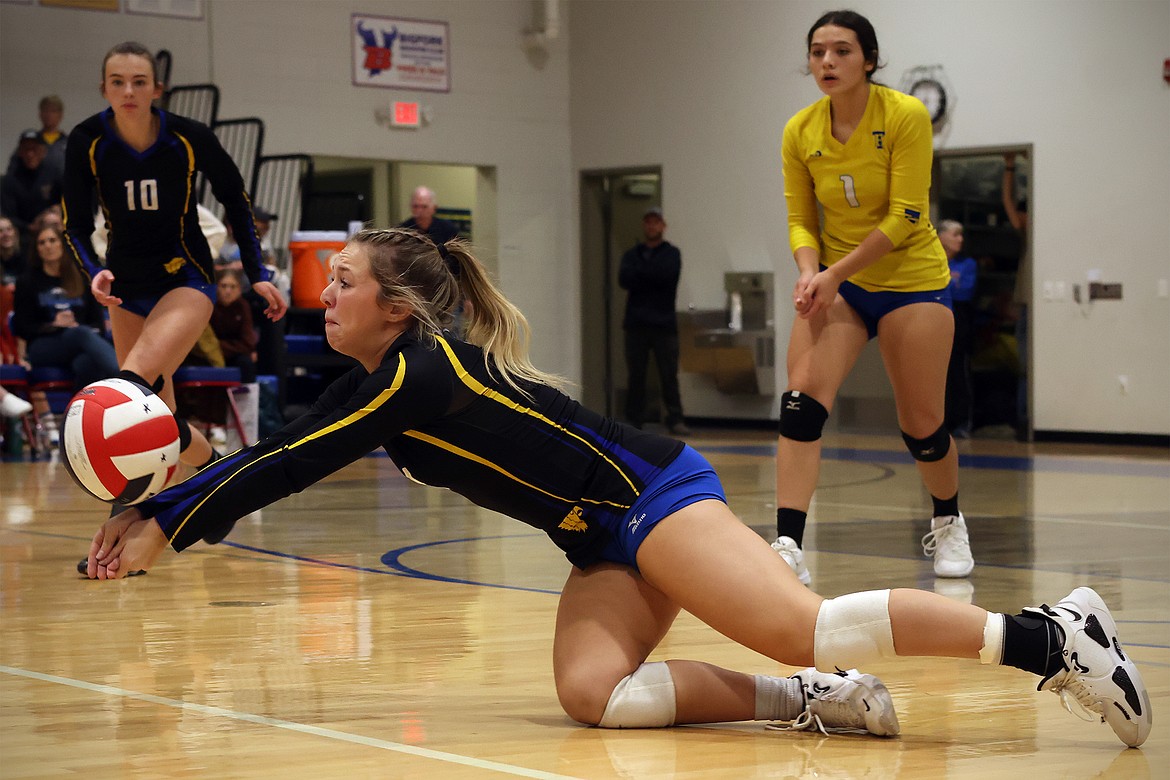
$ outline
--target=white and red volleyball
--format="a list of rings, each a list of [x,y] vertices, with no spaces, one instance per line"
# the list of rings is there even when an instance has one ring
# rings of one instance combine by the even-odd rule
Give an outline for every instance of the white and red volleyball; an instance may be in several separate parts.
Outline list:
[[[153,496],[162,489],[179,463],[180,443],[177,422],[164,401],[148,389],[126,379],[110,378],[87,385],[72,398],[66,411],[61,437],[63,460],[71,476],[84,490],[103,501],[123,505],[132,505]]]

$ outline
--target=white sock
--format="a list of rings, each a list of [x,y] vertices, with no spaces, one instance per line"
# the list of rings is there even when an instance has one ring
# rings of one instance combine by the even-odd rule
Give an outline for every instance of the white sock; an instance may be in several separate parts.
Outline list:
[[[993,664],[998,665],[1002,663],[1005,628],[1005,614],[989,612],[983,632],[983,647],[978,651],[981,664]]]
[[[755,720],[792,721],[804,710],[804,693],[799,681],[791,678],[754,675],[755,683]]]

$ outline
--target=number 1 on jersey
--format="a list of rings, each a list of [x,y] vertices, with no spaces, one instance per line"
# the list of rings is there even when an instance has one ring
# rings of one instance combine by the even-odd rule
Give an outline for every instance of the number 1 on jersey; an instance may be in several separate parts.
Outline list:
[[[853,177],[848,174],[839,175],[839,178],[843,184],[845,198],[851,207],[861,207],[857,198],[855,190]]]
[[[136,206],[135,191],[135,183],[132,179],[124,182],[127,194],[127,209],[133,212],[139,208],[143,210],[158,210],[158,185],[156,179],[147,179],[138,182],[138,202]]]

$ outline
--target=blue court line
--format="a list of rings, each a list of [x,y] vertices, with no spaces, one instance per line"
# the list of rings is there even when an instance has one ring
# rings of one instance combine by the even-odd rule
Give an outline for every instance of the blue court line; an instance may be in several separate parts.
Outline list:
[[[1132,476],[1150,476],[1170,479],[1170,463],[1140,462],[1121,459],[1108,459],[1072,456],[1046,455],[1019,456],[962,454],[958,455],[960,468],[1081,473]],[[910,465],[915,463],[908,452],[896,450],[876,450],[839,447],[825,447],[822,451],[822,459],[874,463],[890,463]],[[698,444],[693,446],[701,452],[735,454],[768,457],[775,457],[776,445],[706,445]]]

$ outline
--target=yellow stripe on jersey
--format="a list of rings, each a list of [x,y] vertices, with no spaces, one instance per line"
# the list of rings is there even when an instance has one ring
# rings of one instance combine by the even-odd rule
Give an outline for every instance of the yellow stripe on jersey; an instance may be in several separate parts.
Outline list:
[[[404,356],[400,356],[398,368],[389,387],[378,394],[370,403],[340,420],[320,430],[259,458],[244,464],[236,471],[221,482],[190,510],[177,525],[169,539],[173,543],[190,517],[224,486],[248,469],[266,460],[327,435],[343,429],[359,421],[388,402],[402,386],[406,371],[406,360]]]
[[[501,474],[513,481],[530,489],[555,499],[569,503],[578,502],[612,506],[621,509],[629,509],[630,505],[607,501],[594,500],[582,497],[571,498],[563,497],[542,489],[520,478],[499,466],[467,450],[454,446],[443,440],[433,436],[416,431],[405,431],[404,435],[430,444],[467,460],[475,462]]]
[[[478,395],[485,397],[522,414],[533,417],[577,440],[590,449],[612,467],[629,486],[636,496],[641,494],[630,477],[606,453],[599,449],[591,442],[551,420],[529,407],[520,405],[503,395],[479,382],[467,372],[447,342],[440,336],[435,337],[443,349],[461,381]]]
[[[185,218],[188,212],[187,206],[190,202],[192,184],[194,180],[195,164],[195,155],[192,145],[182,134],[175,132],[175,136],[183,143],[187,155],[188,169],[186,180],[187,188],[183,203],[184,207],[179,220],[179,239],[187,258],[209,284],[215,282],[200,265],[194,261],[194,256],[186,243],[185,228]]]

